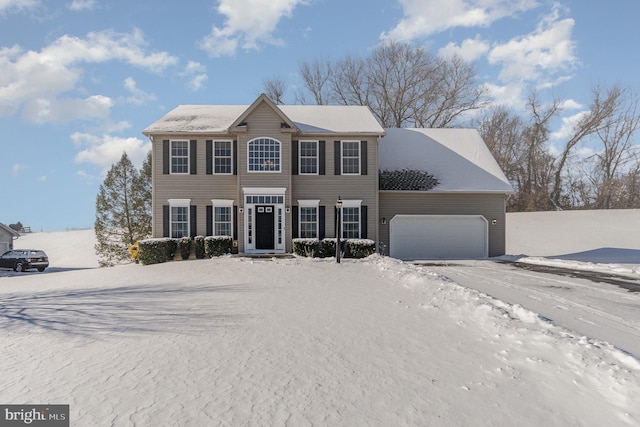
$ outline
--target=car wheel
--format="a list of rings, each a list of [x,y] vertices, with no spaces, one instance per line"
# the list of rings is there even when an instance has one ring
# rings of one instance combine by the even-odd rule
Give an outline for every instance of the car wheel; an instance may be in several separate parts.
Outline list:
[[[14,271],[19,272],[23,272],[24,270],[23,264],[20,262],[16,263],[16,264],[14,268]]]
[[[38,271],[40,272],[44,272],[45,271],[45,267],[38,267]]]

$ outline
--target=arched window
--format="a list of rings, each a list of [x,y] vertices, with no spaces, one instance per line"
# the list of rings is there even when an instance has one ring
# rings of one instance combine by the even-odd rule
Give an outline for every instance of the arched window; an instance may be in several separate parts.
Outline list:
[[[273,138],[261,137],[249,141],[248,146],[248,172],[281,172],[281,143]]]

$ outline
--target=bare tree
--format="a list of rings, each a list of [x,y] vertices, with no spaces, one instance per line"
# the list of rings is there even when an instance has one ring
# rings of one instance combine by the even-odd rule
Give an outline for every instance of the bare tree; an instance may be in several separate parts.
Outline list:
[[[328,83],[332,74],[332,65],[329,61],[325,62],[316,59],[311,62],[304,62],[300,64],[299,71],[304,83],[305,87],[312,95],[316,104],[319,105],[325,105],[329,104],[331,97],[329,90]],[[304,101],[304,97],[299,95],[298,100]]]
[[[447,59],[437,58],[422,48],[390,41],[375,48],[368,57],[362,59],[349,56],[334,62],[317,60],[302,63],[299,70],[306,90],[318,105],[333,103],[345,105],[368,105],[383,127],[404,127],[411,126],[448,127],[456,125],[465,112],[485,107],[484,90],[475,83],[475,68],[458,57]],[[297,102],[306,103],[305,93],[297,93]]]
[[[555,168],[553,187],[551,193],[551,198],[553,205],[560,208],[560,200],[562,196],[562,179],[567,160],[575,147],[587,137],[601,130],[619,107],[623,97],[623,91],[617,84],[603,92],[600,87],[596,87],[592,90],[593,98],[590,104],[589,111],[580,118],[574,126],[571,134],[565,143],[556,163]]]
[[[284,95],[286,91],[286,83],[282,79],[278,77],[274,77],[263,81],[264,92],[275,104],[280,105],[284,105]]]

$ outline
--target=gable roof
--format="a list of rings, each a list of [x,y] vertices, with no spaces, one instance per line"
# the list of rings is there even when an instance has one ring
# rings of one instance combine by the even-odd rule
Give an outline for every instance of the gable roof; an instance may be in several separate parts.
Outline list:
[[[473,129],[457,129],[453,128],[439,129],[405,129],[387,128],[385,137],[379,141],[379,171],[421,171],[432,175],[438,182],[429,192],[471,192],[494,193],[513,193],[513,188],[477,131]]]
[[[180,105],[143,130],[143,134],[147,135],[156,134],[192,134],[227,133],[230,128],[239,124],[261,103],[267,103],[282,119],[286,123],[303,133],[316,134],[329,133],[370,135],[379,136],[384,134],[384,130],[379,124],[367,106],[290,105],[276,105],[263,94],[250,105]]]
[[[0,224],[0,229],[4,230],[11,235],[16,238],[20,237],[20,234],[16,231],[10,227],[7,226],[1,223]]]

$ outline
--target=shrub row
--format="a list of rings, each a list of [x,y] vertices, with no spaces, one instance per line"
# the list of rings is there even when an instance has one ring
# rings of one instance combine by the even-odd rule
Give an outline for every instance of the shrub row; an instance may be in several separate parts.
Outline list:
[[[297,238],[293,240],[293,252],[299,256],[312,257],[330,257],[335,256],[336,250],[336,238],[326,238],[321,241],[319,239]],[[375,253],[375,241],[368,239],[349,239],[341,241],[341,255],[348,258],[364,258]]]
[[[178,248],[182,259],[188,259],[191,252],[192,239],[189,236],[177,239],[169,238],[161,238],[141,240],[138,244],[138,260],[144,265],[162,263],[173,259]],[[207,257],[219,256],[230,253],[232,248],[232,238],[229,236],[216,236],[212,237],[196,236],[193,240],[196,258],[201,259]]]

